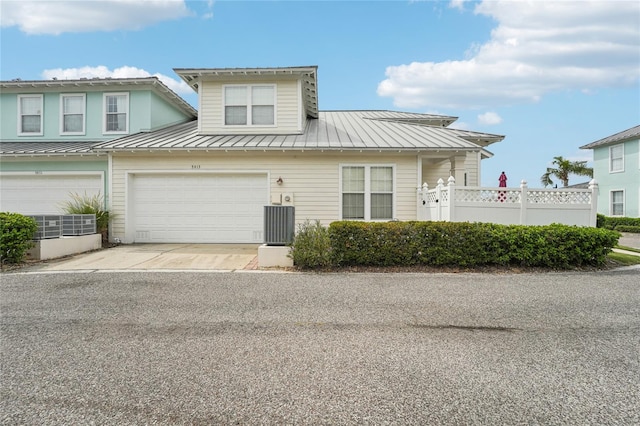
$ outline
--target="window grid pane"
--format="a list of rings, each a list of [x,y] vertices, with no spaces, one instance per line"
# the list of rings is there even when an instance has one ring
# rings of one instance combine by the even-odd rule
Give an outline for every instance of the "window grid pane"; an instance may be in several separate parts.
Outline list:
[[[274,88],[270,86],[253,86],[252,89],[252,105],[274,105]]]
[[[365,181],[364,177],[365,173],[365,167],[343,167],[343,179],[342,186],[343,192],[364,192],[365,188]]]
[[[21,101],[21,115],[35,115],[39,116],[41,112],[41,97],[25,97],[20,99]]]
[[[225,125],[247,125],[247,106],[225,106]]]
[[[126,114],[107,114],[107,131],[122,132],[126,131],[126,125],[125,127],[126,118]]]
[[[342,215],[343,219],[364,219],[364,194],[343,194],[343,208]]]
[[[274,125],[274,106],[252,106],[252,124],[257,125]]]
[[[230,106],[247,105],[247,87],[225,87],[225,105]]]
[[[393,198],[392,194],[371,194],[371,219],[392,219],[393,215],[393,209],[392,202]]]
[[[21,133],[41,133],[41,120],[39,115],[23,115],[21,118]]]
[[[392,173],[392,167],[371,167],[371,192],[392,192],[393,188]]]

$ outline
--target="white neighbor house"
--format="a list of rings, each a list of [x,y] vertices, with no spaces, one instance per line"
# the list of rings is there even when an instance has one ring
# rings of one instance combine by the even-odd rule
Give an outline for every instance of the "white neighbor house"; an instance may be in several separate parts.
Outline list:
[[[441,177],[454,176],[458,186],[479,186],[481,160],[493,156],[485,147],[502,140],[503,136],[447,128],[457,117],[386,111],[322,111],[318,109],[317,66],[240,69],[175,69],[176,73],[199,94],[198,120],[155,131],[143,132],[94,145],[94,151],[108,154],[111,210],[114,215],[111,236],[125,243],[157,242],[222,243],[262,243],[264,206],[274,204],[295,206],[296,223],[317,219],[326,225],[335,220],[352,219],[369,221],[414,220],[418,218],[417,190],[426,182],[433,188]]]

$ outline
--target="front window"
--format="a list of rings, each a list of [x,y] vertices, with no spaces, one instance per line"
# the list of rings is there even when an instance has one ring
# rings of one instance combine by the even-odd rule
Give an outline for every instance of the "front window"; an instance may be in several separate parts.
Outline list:
[[[621,144],[613,146],[609,148],[610,157],[610,172],[619,172],[624,171],[624,146]]]
[[[81,135],[85,133],[85,94],[79,94],[67,95],[63,94],[61,97],[61,134],[72,134]]]
[[[389,166],[342,166],[342,219],[347,220],[392,220],[394,211],[393,206],[394,202],[393,183],[393,167]]]
[[[104,106],[105,112],[104,133],[128,133],[128,120],[129,98],[128,93],[113,93],[104,95]]]
[[[271,85],[251,85],[247,86],[225,86],[224,91],[224,99],[225,125],[242,126],[250,125],[253,126],[270,126],[275,124],[275,86]]]
[[[624,191],[619,190],[617,191],[611,191],[611,216],[624,216]]]
[[[43,135],[43,95],[18,95],[18,135]]]

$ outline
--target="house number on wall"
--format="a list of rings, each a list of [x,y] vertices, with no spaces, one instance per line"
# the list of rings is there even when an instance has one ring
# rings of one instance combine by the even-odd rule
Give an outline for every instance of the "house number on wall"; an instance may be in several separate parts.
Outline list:
[[[193,165],[192,164],[191,169],[199,169],[202,167],[199,165]]]

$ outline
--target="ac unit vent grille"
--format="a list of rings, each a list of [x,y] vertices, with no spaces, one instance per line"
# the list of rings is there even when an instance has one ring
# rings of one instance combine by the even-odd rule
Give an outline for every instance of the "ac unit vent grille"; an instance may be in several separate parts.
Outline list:
[[[264,206],[264,230],[265,242],[267,245],[280,246],[290,244],[293,240],[295,229],[295,208],[292,206]]]

